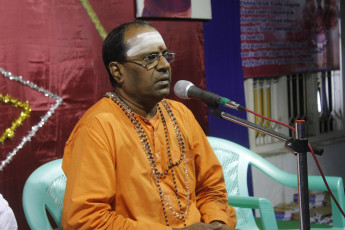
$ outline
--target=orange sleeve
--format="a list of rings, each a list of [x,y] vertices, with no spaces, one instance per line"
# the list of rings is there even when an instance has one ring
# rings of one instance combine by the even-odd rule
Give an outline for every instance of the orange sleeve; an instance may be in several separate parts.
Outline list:
[[[73,131],[66,147],[63,162],[63,169],[66,173],[67,181],[63,208],[62,225],[65,230],[74,229],[82,230],[87,229],[108,229],[149,230],[153,229],[162,230],[171,230],[171,228],[160,224],[141,221],[135,221],[117,214],[111,206],[113,202],[116,191],[115,161],[109,152],[109,145],[102,130],[90,127],[87,123]]]

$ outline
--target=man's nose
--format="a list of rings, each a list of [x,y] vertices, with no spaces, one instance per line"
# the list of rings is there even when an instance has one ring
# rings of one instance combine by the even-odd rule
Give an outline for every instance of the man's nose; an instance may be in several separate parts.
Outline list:
[[[160,56],[160,58],[158,62],[158,65],[156,67],[157,70],[162,69],[166,69],[170,68],[170,64],[166,59],[164,56]]]

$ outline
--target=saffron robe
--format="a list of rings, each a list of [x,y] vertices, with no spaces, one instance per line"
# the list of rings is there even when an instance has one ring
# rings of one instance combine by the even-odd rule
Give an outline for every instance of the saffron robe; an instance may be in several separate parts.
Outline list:
[[[64,153],[62,166],[67,178],[67,182],[64,200],[62,222],[64,229],[94,229],[167,230],[173,227],[183,227],[183,221],[175,216],[168,206],[165,207],[168,220],[170,226],[167,226],[162,206],[161,197],[150,164],[139,137],[132,122],[117,104],[109,98],[102,98],[85,113],[73,130],[66,144]],[[182,135],[185,146],[186,161],[182,160],[180,164],[173,168],[180,201],[185,212],[188,195],[190,199],[188,214],[185,219],[187,226],[197,222],[209,223],[214,220],[222,221],[234,229],[236,222],[235,210],[227,204],[226,190],[221,166],[206,138],[204,133],[190,110],[181,103],[170,100],[166,100],[171,107]],[[156,115],[149,120],[136,114],[148,138],[157,168],[160,172],[164,172],[169,164],[164,126],[158,111]],[[169,146],[173,163],[179,161],[181,153],[173,124],[162,102],[159,102],[167,126]],[[171,205],[173,209],[179,212],[179,202],[176,194],[171,169],[159,182],[166,199]],[[187,195],[186,174],[188,173],[189,194]]]

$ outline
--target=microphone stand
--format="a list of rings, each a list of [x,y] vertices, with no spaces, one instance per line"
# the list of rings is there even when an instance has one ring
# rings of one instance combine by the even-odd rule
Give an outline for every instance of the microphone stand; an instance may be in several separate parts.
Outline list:
[[[305,136],[305,122],[300,120],[295,122],[295,138],[291,138],[275,131],[263,127],[254,123],[248,121],[244,119],[234,116],[223,111],[215,107],[210,107],[210,113],[218,117],[225,119],[266,134],[278,139],[285,141],[285,145],[284,148],[288,150],[289,152],[293,152],[297,157],[298,192],[299,198],[299,205],[300,227],[301,230],[309,230],[310,228],[309,198],[308,180],[307,163],[308,142]],[[312,146],[314,153],[320,155],[323,153],[323,149],[318,147]]]

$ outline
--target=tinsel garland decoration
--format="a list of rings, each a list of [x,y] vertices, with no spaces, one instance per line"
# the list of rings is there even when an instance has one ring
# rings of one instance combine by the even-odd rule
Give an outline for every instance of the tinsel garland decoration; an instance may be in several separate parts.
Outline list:
[[[6,139],[14,137],[16,128],[21,125],[22,125],[24,120],[30,116],[31,108],[28,103],[29,102],[22,102],[17,99],[12,97],[8,95],[4,96],[0,93],[0,101],[1,103],[10,104],[17,108],[21,108],[21,112],[19,116],[16,120],[11,123],[11,127],[5,129],[3,133],[0,137],[0,143],[3,144]]]
[[[11,162],[12,158],[16,155],[18,151],[22,149],[26,142],[31,141],[31,140],[36,134],[39,129],[46,123],[50,116],[52,116],[55,112],[55,110],[59,107],[63,100],[59,95],[51,93],[51,92],[38,86],[34,83],[26,80],[23,80],[21,76],[15,76],[10,72],[5,71],[4,69],[0,68],[0,74],[4,77],[9,79],[9,80],[18,82],[25,86],[27,86],[41,93],[45,96],[50,98],[56,100],[56,103],[51,105],[50,109],[48,110],[46,114],[42,116],[40,120],[36,125],[32,126],[27,135],[23,137],[19,144],[10,152],[7,155],[5,160],[1,161],[0,167],[0,171],[2,171],[5,166]]]

